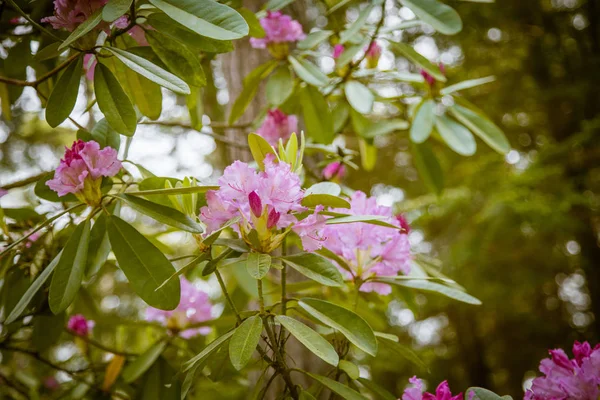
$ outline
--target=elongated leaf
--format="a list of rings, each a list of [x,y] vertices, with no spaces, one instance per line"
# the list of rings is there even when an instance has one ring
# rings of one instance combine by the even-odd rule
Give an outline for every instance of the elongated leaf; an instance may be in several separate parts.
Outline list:
[[[446,77],[442,73],[439,68],[439,67],[433,64],[426,58],[417,52],[409,45],[404,43],[398,42],[394,42],[390,41],[392,48],[398,52],[410,61],[423,69],[427,72],[437,80],[442,82],[446,82]]]
[[[452,8],[436,0],[400,0],[400,2],[412,11],[423,21],[429,24],[437,31],[446,35],[452,35],[462,31],[462,22],[458,13]]]
[[[118,150],[120,146],[121,139],[119,134],[110,126],[105,118],[103,118],[95,124],[91,131],[91,139],[99,143],[100,147],[103,148],[108,146]]]
[[[374,96],[370,89],[361,83],[357,81],[352,80],[347,82],[344,87],[346,97],[351,106],[358,112],[363,114],[367,114],[371,112],[373,107],[374,100]]]
[[[90,232],[90,220],[84,222],[79,224],[67,242],[64,248],[51,282],[48,301],[51,309],[55,315],[64,311],[74,300],[78,292],[82,282],[86,267],[89,242]]]
[[[252,11],[246,8],[239,8],[237,11],[240,13],[248,25],[249,27],[249,36],[256,38],[264,38],[266,33],[264,29],[260,23],[259,19],[256,14]]]
[[[309,278],[327,286],[339,287],[343,285],[343,277],[337,268],[330,261],[325,258],[313,253],[299,253],[293,255],[282,257],[282,261],[302,274]]]
[[[301,204],[307,207],[313,207],[319,205],[329,206],[339,208],[350,208],[350,204],[344,199],[338,197],[341,192],[341,188],[336,183],[330,182],[321,182],[311,186],[305,192],[305,194]]]
[[[48,100],[46,111],[46,120],[51,127],[55,127],[61,124],[64,120],[68,118],[76,103],[81,78],[81,74],[83,63],[83,57],[79,57],[76,61],[71,63],[65,70],[58,80]]]
[[[128,202],[126,203],[135,210],[147,215],[160,222],[189,232],[199,234],[204,232],[202,225],[183,213],[173,208],[168,207],[134,196],[126,194],[123,194],[118,197]]]
[[[466,80],[446,87],[439,91],[441,95],[447,95],[453,93],[457,91],[463,90],[475,87],[492,82],[496,80],[495,76],[490,76],[476,79]]]
[[[367,171],[372,171],[376,165],[377,157],[377,147],[370,141],[363,139],[365,138],[359,138],[359,147],[361,159],[361,164],[363,168]]]
[[[42,271],[26,291],[9,314],[4,322],[5,326],[15,321],[23,312],[29,304],[34,296],[40,289],[48,279],[58,264],[63,251],[62,249],[49,264]]]
[[[464,392],[470,397],[471,394],[474,394],[473,400],[512,400],[512,397],[507,395],[505,396],[500,396],[493,392],[484,388],[476,387],[470,387]]]
[[[319,87],[327,85],[329,81],[328,77],[314,64],[306,59],[290,56],[287,58],[298,77],[310,85]]]
[[[344,371],[348,376],[350,379],[355,380],[359,378],[360,376],[360,372],[358,367],[353,363],[349,361],[345,360],[340,360],[339,365],[339,369]]]
[[[200,35],[220,40],[228,40],[239,39],[249,34],[249,27],[243,17],[233,9],[228,6],[216,2],[212,0],[149,0],[155,6],[177,22]]]
[[[376,4],[370,4],[361,11],[358,17],[346,30],[341,32],[340,39],[340,43],[343,44],[355,36],[366,23],[369,16],[371,12],[374,8]]]
[[[135,132],[137,124],[137,116],[129,98],[113,74],[107,67],[100,63],[95,66],[94,83],[94,87],[97,101],[99,107],[109,124],[118,132],[131,137]]]
[[[253,157],[256,162],[261,170],[264,170],[264,160],[268,153],[274,155],[276,161],[278,158],[276,153],[273,148],[264,138],[256,134],[252,133],[248,135],[248,144]]]
[[[385,348],[401,358],[405,359],[424,371],[428,371],[428,367],[412,349],[408,346],[403,345],[394,340],[391,340],[387,338],[379,337],[379,341]]]
[[[410,139],[415,143],[422,143],[431,135],[435,121],[435,103],[432,99],[423,101],[416,111],[415,116],[410,131]]]
[[[165,340],[160,340],[124,368],[121,375],[125,382],[129,383],[134,381],[150,368],[162,353],[166,347],[167,343]]]
[[[294,81],[292,77],[288,65],[282,65],[276,69],[274,73],[270,76],[266,86],[266,93],[269,103],[275,106],[278,106],[282,104],[290,97],[293,92],[294,86]]]
[[[133,1],[134,0],[111,0],[102,8],[102,19],[108,22],[112,22],[125,14],[129,9]]]
[[[368,389],[372,393],[376,395],[376,399],[383,400],[397,400],[397,397],[388,392],[388,391],[375,383],[374,382],[364,378],[359,378],[358,381]]]
[[[415,165],[421,177],[428,188],[434,193],[439,194],[442,192],[444,185],[443,172],[440,164],[437,158],[427,143],[413,144],[413,152]]]
[[[366,397],[357,392],[345,385],[339,382],[326,377],[302,371],[304,373],[320,383],[329,389],[333,392],[339,395],[346,400],[368,400]]]
[[[119,62],[115,61],[114,64],[118,68],[120,73],[119,78],[130,98],[142,114],[153,120],[159,119],[162,109],[162,94],[161,87],[157,84]]]
[[[301,391],[299,395],[299,400],[316,400],[316,398],[309,392],[305,390],[301,390]]]
[[[176,93],[187,95],[190,94],[190,88],[184,81],[175,75],[165,70],[142,57],[124,50],[112,47],[104,47],[109,51],[115,55],[125,65],[146,78]]]
[[[210,190],[215,190],[219,189],[219,186],[191,186],[189,187],[178,187],[174,188],[154,189],[135,191],[127,192],[126,194],[134,196],[143,196],[166,195],[186,194],[201,193],[205,193]],[[164,179],[166,178],[155,177],[158,179]]]
[[[309,50],[315,47],[329,38],[335,32],[328,30],[320,30],[322,31],[317,31],[309,33],[306,38],[302,40],[297,43],[297,48],[301,50]]]
[[[263,324],[262,319],[258,316],[252,316],[245,320],[234,332],[229,345],[229,351],[230,361],[236,370],[241,370],[250,360],[258,345],[263,328]]]
[[[480,305],[482,304],[480,300],[463,291],[430,281],[418,280],[398,280],[381,278],[377,278],[376,281],[416,289],[437,293],[462,302],[475,305]]]
[[[444,115],[436,117],[436,128],[443,140],[447,143],[450,148],[459,154],[465,156],[473,155],[476,151],[476,143],[474,138],[470,131],[465,127]]]
[[[110,252],[110,244],[106,230],[106,214],[102,213],[96,220],[91,230],[90,237],[88,254],[87,258],[86,275],[88,277],[95,275],[105,262]]]
[[[59,47],[59,50],[67,48],[69,46],[81,37],[92,31],[102,20],[102,8],[99,8],[86,20],[77,27],[62,43]]]
[[[271,262],[271,257],[267,254],[257,253],[251,252],[253,253],[249,253],[246,262],[246,267],[249,274],[255,279],[261,279],[265,277],[270,270]]]
[[[65,50],[59,50],[59,46],[60,46],[62,42],[55,42],[51,44],[36,52],[33,59],[37,61],[43,61],[51,59],[59,56]]]
[[[210,343],[199,353],[191,359],[186,362],[183,367],[183,372],[186,372],[193,368],[198,367],[201,363],[205,361],[208,356],[218,349],[230,339],[236,330],[232,330],[216,339]]]
[[[229,123],[232,124],[238,120],[242,116],[255,95],[262,80],[266,78],[273,70],[278,65],[277,61],[273,60],[259,66],[249,73],[244,79],[244,86],[241,93],[240,93],[232,107],[229,119]]]
[[[360,136],[367,139],[372,139],[378,136],[387,135],[395,132],[401,130],[406,130],[409,126],[408,122],[404,120],[400,119],[390,119],[376,122],[361,132],[359,132]]]
[[[292,318],[278,314],[275,318],[275,320],[285,327],[294,337],[312,352],[330,365],[337,366],[339,361],[339,357],[333,346],[325,339],[311,328],[300,322]]]
[[[333,328],[341,332],[349,341],[368,354],[375,356],[377,352],[377,341],[372,329],[365,320],[353,312],[345,308],[326,301],[310,298],[304,298],[299,301],[299,305],[306,311],[320,322]]]
[[[329,106],[324,96],[315,87],[307,86],[300,91],[300,103],[302,108],[304,121],[306,126],[308,136],[314,139],[316,143],[327,144],[332,142],[335,136],[333,125],[333,121]]]
[[[399,229],[398,227],[390,223],[386,222],[384,217],[376,215],[345,215],[342,214],[334,216],[336,217],[327,220],[326,224],[343,224],[361,222],[376,225],[383,226],[395,229]]]
[[[172,310],[178,306],[180,299],[180,284],[176,279],[159,288],[160,285],[174,273],[175,269],[162,252],[155,247],[152,243],[126,222],[114,215],[107,218],[107,228],[110,242],[119,266],[126,276],[135,292],[148,304],[153,307],[165,310]]]
[[[449,109],[451,114],[459,121],[467,127],[485,142],[492,148],[501,154],[507,154],[510,150],[510,145],[502,130],[486,117],[470,109],[457,104],[456,104]]]

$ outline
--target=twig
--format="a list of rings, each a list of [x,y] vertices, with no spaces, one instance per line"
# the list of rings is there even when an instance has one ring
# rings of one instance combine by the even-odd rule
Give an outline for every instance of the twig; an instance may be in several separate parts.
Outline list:
[[[226,288],[225,284],[219,271],[216,268],[215,273],[222,291],[226,299],[232,310],[235,314],[239,324],[242,322],[242,319]]]
[[[19,80],[0,76],[0,82],[1,82],[17,86],[21,86],[25,87],[27,86],[37,88],[39,85],[65,68],[69,65],[80,56],[80,53],[76,53],[69,57],[62,63],[47,73],[43,75],[35,81],[31,81]]]
[[[49,171],[47,172],[43,172],[25,179],[17,181],[1,186],[1,188],[7,190],[11,189],[25,186],[36,182],[47,174],[49,173]]]
[[[134,353],[123,351],[116,350],[109,347],[101,343],[87,337],[83,336],[77,335],[69,330],[65,329],[66,332],[70,334],[74,337],[81,339],[88,344],[101,350],[106,352],[127,357],[132,357],[141,355],[138,353]]]

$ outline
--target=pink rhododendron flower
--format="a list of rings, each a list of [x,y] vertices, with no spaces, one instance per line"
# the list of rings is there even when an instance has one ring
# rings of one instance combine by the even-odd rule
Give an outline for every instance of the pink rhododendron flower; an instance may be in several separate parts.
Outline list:
[[[348,263],[352,270],[351,272],[341,268],[339,269],[348,279],[359,278],[363,281],[374,276],[395,276],[399,273],[409,274],[411,256],[408,235],[397,229],[360,222],[355,223],[327,225],[323,232],[326,247],[341,257]],[[393,216],[391,207],[378,206],[375,198],[368,198],[363,192],[357,191],[352,196],[350,209],[335,209],[331,211],[356,215],[371,215],[382,216],[384,221],[396,226],[400,227],[399,221]],[[360,290],[366,292],[374,291],[380,294],[387,294],[391,293],[391,287],[384,283],[372,282],[368,281],[361,286]]]
[[[298,128],[298,118],[294,115],[287,115],[278,109],[269,110],[266,117],[261,126],[257,129],[257,133],[273,146],[276,146],[280,138],[285,142],[290,138],[291,134],[297,132]]]
[[[452,396],[448,383],[444,381],[437,386],[435,394],[429,393],[427,392],[423,393],[423,382],[415,376],[409,379],[409,381],[413,386],[406,389],[403,394],[401,400],[463,400],[463,394],[461,393],[455,396]]]
[[[98,9],[106,4],[109,0],[54,0],[54,15],[49,17],[44,18],[40,21],[50,23],[54,29],[65,29],[69,31],[73,31],[78,26],[85,21]]]
[[[68,322],[67,326],[68,330],[75,334],[75,335],[85,337],[89,335],[91,331],[95,324],[95,322],[91,320],[86,319],[82,314],[76,314],[71,316]]]
[[[94,141],[84,142],[80,140],[74,142],[71,148],[67,148],[64,157],[61,161],[55,172],[54,178],[46,183],[49,188],[57,192],[59,196],[63,196],[69,193],[74,193],[80,200],[89,204],[93,204],[99,200],[100,194],[101,177],[111,177],[117,174],[121,168],[121,163],[117,158],[117,151],[109,146],[101,149],[98,143]]]
[[[338,59],[344,51],[345,49],[343,45],[342,44],[338,44],[334,46],[333,53],[332,55],[334,59]]]
[[[146,308],[145,319],[148,321],[156,321],[163,325],[183,338],[190,338],[199,334],[208,334],[211,329],[206,327],[194,328],[189,325],[201,323],[212,319],[212,307],[208,294],[196,287],[185,278],[181,278],[181,297],[179,305],[174,310],[166,311],[151,307]]]
[[[395,217],[399,224],[405,233],[410,233],[411,229],[409,224],[404,215],[400,214],[399,214],[395,216]]]
[[[318,213],[323,210],[323,206],[315,206],[315,212],[296,224],[293,229],[300,236],[304,250],[311,252],[315,251],[321,248],[324,240],[323,232],[325,228],[326,218],[322,215]]]
[[[322,174],[325,179],[330,180],[340,180],[344,177],[346,173],[346,169],[344,165],[338,161],[330,163],[322,170]]]
[[[588,342],[580,343],[576,341],[573,346],[574,359],[570,359],[562,349],[549,350],[551,358],[542,360],[539,369],[544,375],[533,380],[531,389],[527,391],[525,398],[535,400],[558,399],[598,400],[600,393],[600,344],[592,349]]]
[[[382,50],[378,43],[375,41],[372,42],[370,46],[366,49],[366,56],[367,64],[368,68],[376,68],[378,64],[381,54]]]
[[[294,20],[290,16],[285,15],[278,11],[267,11],[267,16],[261,19],[260,23],[265,32],[265,38],[250,38],[251,47],[265,49],[269,44],[280,43],[295,42],[304,39],[306,36],[300,23]]]

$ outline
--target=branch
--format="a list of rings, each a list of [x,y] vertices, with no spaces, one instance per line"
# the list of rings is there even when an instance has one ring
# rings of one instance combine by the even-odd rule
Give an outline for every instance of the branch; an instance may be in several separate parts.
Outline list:
[[[55,68],[34,81],[30,81],[20,80],[0,76],[0,82],[17,86],[30,87],[36,88],[42,83],[62,70],[72,63],[76,58],[80,57],[80,53],[76,53]]]
[[[26,186],[30,184],[35,183],[40,179],[47,174],[48,174],[48,170],[47,172],[43,172],[25,179],[18,181],[16,181],[0,187],[2,189],[8,190],[11,189]]]
[[[63,39],[54,34],[52,31],[48,30],[36,22],[17,5],[14,0],[6,0],[6,2],[10,4],[13,8],[18,13],[22,16],[41,32],[45,33],[55,39],[62,42],[64,40]]]

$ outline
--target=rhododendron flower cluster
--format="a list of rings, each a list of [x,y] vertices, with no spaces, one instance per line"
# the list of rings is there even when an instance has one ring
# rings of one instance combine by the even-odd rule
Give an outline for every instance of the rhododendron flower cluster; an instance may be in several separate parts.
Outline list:
[[[294,20],[289,16],[285,15],[278,11],[267,11],[267,16],[261,19],[260,23],[265,32],[265,38],[251,38],[250,43],[252,47],[261,49],[268,48],[273,56],[280,59],[285,58],[289,52],[289,48],[288,44],[296,42],[305,38],[306,36],[303,31],[302,25],[298,21]]]
[[[325,179],[330,180],[340,180],[344,177],[346,173],[346,169],[344,165],[338,161],[330,163],[322,170],[322,174]]]
[[[86,319],[86,317],[81,314],[76,314],[71,316],[68,322],[67,327],[69,331],[78,336],[87,337],[94,326],[95,322],[91,320]]]
[[[406,389],[403,394],[401,400],[463,400],[463,395],[461,392],[453,397],[447,381],[444,381],[437,386],[435,394],[423,392],[423,381],[414,376],[408,380],[413,386]]]
[[[241,221],[233,227],[249,245],[260,251],[269,252],[278,246],[290,227],[302,238],[303,245],[307,250],[319,248],[323,239],[321,234],[325,224],[325,218],[319,215],[312,215],[299,222],[294,214],[307,210],[300,204],[304,195],[299,176],[292,172],[289,164],[276,161],[271,153],[264,159],[265,171],[257,171],[244,162],[236,161],[225,169],[223,176],[218,181],[220,190],[206,192],[207,206],[202,207],[200,219],[207,225],[207,233],[213,232],[235,217],[240,217]],[[256,243],[252,237],[254,230],[260,242],[260,248],[256,248]],[[274,230],[285,229],[285,233],[277,234]]]
[[[286,141],[290,138],[291,134],[297,132],[298,128],[298,118],[294,115],[287,115],[277,108],[272,110],[269,110],[265,119],[259,129],[257,129],[256,133],[263,137],[268,142],[273,146],[277,145],[279,139]]]
[[[383,277],[396,276],[400,272],[406,274],[410,272],[410,263],[411,257],[408,236],[403,230],[360,222],[354,222],[349,224],[335,225],[327,225],[323,233],[326,238],[325,246],[345,260],[351,268],[351,272],[340,267],[341,272],[349,279],[358,280],[362,283],[360,290],[364,292],[374,291],[380,294],[391,294],[391,287],[385,283],[365,281],[369,278],[376,276]],[[331,211],[356,215],[373,215],[383,217],[384,221],[400,228],[400,222],[393,216],[391,207],[378,206],[375,198],[366,196],[363,192],[357,191],[351,197],[351,209],[335,209]]]
[[[78,26],[85,21],[98,9],[105,5],[109,0],[54,0],[54,15],[49,17],[44,18],[40,21],[50,23],[54,29],[65,29],[69,31],[73,31]]]
[[[81,201],[91,205],[97,205],[101,198],[100,188],[102,177],[111,177],[117,174],[121,168],[121,163],[117,158],[117,151],[110,147],[106,147],[100,150],[100,145],[94,141],[84,142],[80,140],[74,142],[71,148],[67,148],[64,157],[61,161],[55,172],[54,178],[46,183],[49,188],[57,192],[60,197],[70,193],[75,194]]]
[[[562,349],[555,349],[549,351],[551,357],[541,361],[539,369],[545,376],[535,378],[530,389],[525,394],[525,400],[560,399],[597,400],[600,395],[600,344],[592,348],[588,342],[579,343],[575,341],[573,348],[574,359],[570,359]]]
[[[181,285],[181,292],[180,303],[174,310],[166,311],[151,307],[146,308],[145,319],[148,321],[155,321],[167,327],[171,332],[175,333],[184,338],[190,338],[199,334],[208,334],[211,328],[205,327],[192,327],[192,325],[207,321],[212,319],[212,304],[207,293],[201,290],[195,286],[183,277],[180,281]]]

